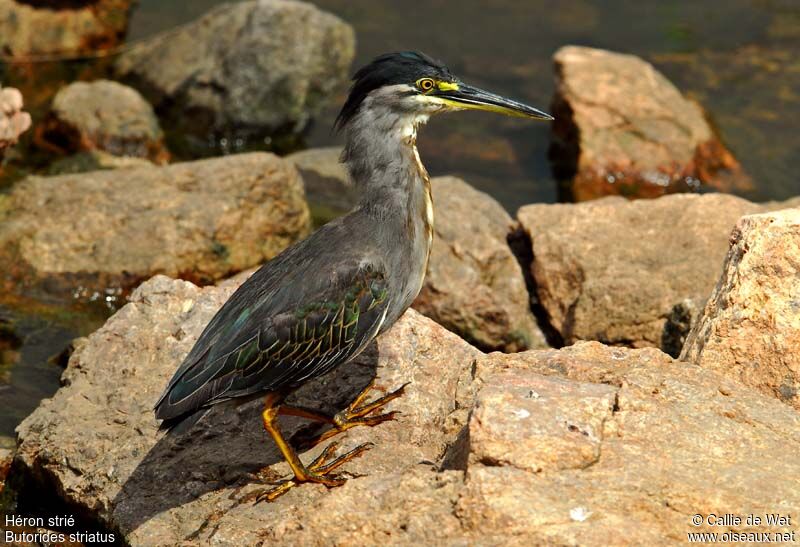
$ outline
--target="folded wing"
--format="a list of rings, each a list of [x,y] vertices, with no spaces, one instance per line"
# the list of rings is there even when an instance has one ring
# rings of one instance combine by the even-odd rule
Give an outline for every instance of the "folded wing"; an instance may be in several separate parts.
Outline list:
[[[339,265],[331,283],[302,291],[301,305],[279,284],[265,291],[263,275],[258,272],[240,287],[211,321],[170,382],[156,406],[156,418],[168,421],[164,425],[170,427],[195,411],[228,399],[297,386],[310,378],[319,376],[356,355],[376,336],[386,316],[390,290],[382,269],[373,265],[353,262]]]

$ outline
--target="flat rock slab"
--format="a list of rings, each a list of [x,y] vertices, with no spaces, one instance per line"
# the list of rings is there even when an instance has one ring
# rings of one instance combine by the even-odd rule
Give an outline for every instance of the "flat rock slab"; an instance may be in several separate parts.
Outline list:
[[[800,207],[770,213],[743,217],[737,224],[731,237],[731,245],[725,261],[722,276],[708,301],[704,314],[688,337],[681,358],[729,376],[800,409]]]
[[[153,166],[52,177],[31,177],[15,185],[0,211],[0,271],[38,278],[78,279],[85,286],[97,285],[130,287],[157,273],[180,276],[207,283],[262,263],[308,233],[310,222],[301,180],[292,165],[271,154],[253,153],[159,167]]]
[[[54,97],[49,115],[37,130],[44,142],[45,146],[68,154],[93,150],[103,150],[113,155],[146,158],[156,163],[166,163],[170,156],[164,145],[164,135],[151,105],[134,89],[109,80],[98,80],[91,82],[74,82],[61,89]]]
[[[678,89],[650,64],[635,56],[586,47],[564,46],[554,54],[557,87],[552,109],[555,118],[551,153],[557,178],[568,185],[568,192],[576,202],[611,195],[624,195],[630,197],[656,197],[665,193],[689,191],[704,183],[725,191],[750,189],[752,184],[742,173],[740,165],[714,134],[698,104],[684,98]]]
[[[245,496],[264,485],[248,484],[244,474],[271,464],[276,477],[289,471],[261,426],[258,400],[237,408],[219,407],[183,436],[159,436],[152,407],[172,374],[204,327],[244,276],[218,287],[200,289],[190,283],[158,276],[139,287],[128,303],[97,332],[79,342],[64,374],[64,387],[19,426],[18,464],[33,478],[53,484],[59,495],[111,528],[123,532],[131,545],[175,545],[183,541],[244,545],[303,532],[304,527],[314,521],[329,534],[347,533],[372,505],[393,506],[395,512],[413,510],[413,500],[398,492],[407,485],[449,484],[430,470],[466,423],[467,409],[457,406],[457,393],[469,381],[472,364],[483,354],[433,322],[411,311],[354,362],[302,388],[295,396],[299,404],[328,411],[343,408],[375,376],[380,389],[393,389],[410,381],[404,396],[390,404],[402,417],[374,428],[356,428],[338,437],[343,450],[371,440],[377,446],[346,466],[346,471],[363,476],[331,491],[317,484],[295,489],[272,504],[238,503]],[[287,433],[296,432],[300,422],[294,418],[282,422]],[[438,501],[440,495],[424,492],[420,497]],[[325,515],[325,519],[309,519],[307,511]],[[302,455],[305,461],[316,456],[320,448]],[[429,526],[438,520],[437,512],[429,514]],[[440,517],[448,513],[446,504],[437,508]],[[324,541],[324,532],[314,542]]]
[[[784,207],[792,204],[755,204],[736,197],[720,194],[697,195],[681,194],[650,200],[629,201],[616,196],[580,204],[528,205],[519,210],[518,219],[531,240],[533,257],[531,268],[538,300],[551,324],[567,344],[580,340],[596,340],[616,345],[661,347],[677,357],[692,322],[679,317],[677,333],[670,321],[677,307],[691,314],[701,310],[719,278],[731,231],[741,216]]]
[[[492,377],[480,391],[470,422],[469,434],[471,463],[488,466],[511,466],[533,473],[573,468],[580,469],[596,463],[599,459],[604,423],[611,414],[615,403],[616,390],[607,385],[576,382],[558,378],[548,378],[513,369]]]
[[[355,47],[354,31],[350,25],[309,3],[283,0],[254,0],[220,5],[199,19],[168,35],[155,37],[122,54],[115,65],[118,76],[141,91],[175,130],[181,144],[208,153],[209,136],[217,138],[220,148],[234,151],[249,139],[277,138],[302,132],[312,118],[326,106],[333,93],[346,82]],[[275,140],[268,140],[274,146],[280,146]]]

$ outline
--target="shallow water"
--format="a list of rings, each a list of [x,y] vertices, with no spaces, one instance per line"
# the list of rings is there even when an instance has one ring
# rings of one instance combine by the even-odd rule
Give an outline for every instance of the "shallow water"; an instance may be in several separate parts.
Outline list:
[[[358,41],[356,66],[385,51],[417,48],[443,60],[465,80],[547,110],[553,90],[551,55],[563,44],[579,44],[633,53],[650,60],[682,90],[701,102],[728,145],[755,181],[756,190],[748,197],[759,200],[787,198],[800,193],[800,131],[800,2],[793,0],[666,1],[648,2],[629,0],[556,0],[520,1],[432,0],[427,2],[348,0],[319,0],[313,3],[344,18],[355,27]],[[556,188],[546,158],[549,135],[548,125],[478,113],[463,113],[434,119],[419,137],[421,155],[432,175],[457,174],[497,198],[512,214],[522,203],[556,201]],[[35,304],[8,304],[0,294],[0,316],[11,315],[20,342],[0,353],[0,444],[8,442],[16,424],[44,397],[57,390],[60,370],[52,358],[62,352],[73,337],[88,334],[100,324],[104,312],[66,301],[46,303],[46,314],[34,294]],[[137,40],[191,20],[222,2],[211,0],[138,0],[128,39]],[[339,140],[329,131],[345,90],[317,122],[308,135],[309,146],[331,145]],[[66,64],[41,68],[57,81],[62,74],[85,75],[82,64]]]
[[[14,428],[35,409],[41,399],[48,397],[59,387],[59,380],[71,342],[78,336],[86,335],[103,325],[110,309],[99,303],[56,302],[28,301],[9,305],[0,302],[0,410],[0,448],[7,448],[13,445]]]

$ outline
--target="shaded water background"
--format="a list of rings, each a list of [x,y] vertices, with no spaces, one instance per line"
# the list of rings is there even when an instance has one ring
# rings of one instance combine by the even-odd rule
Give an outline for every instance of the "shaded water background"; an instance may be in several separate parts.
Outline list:
[[[756,200],[783,199],[800,194],[800,28],[800,2],[793,0],[664,1],[606,0],[549,0],[521,1],[431,0],[427,2],[348,0],[315,0],[315,4],[342,17],[355,27],[358,42],[355,66],[383,52],[417,48],[443,60],[464,80],[548,110],[553,90],[552,54],[563,44],[579,44],[632,53],[649,60],[686,94],[701,102],[726,143],[755,181],[756,189],[746,197]],[[457,174],[498,199],[512,214],[522,203],[555,201],[558,193],[546,159],[549,136],[548,126],[480,113],[435,117],[419,136],[420,154],[432,175]],[[10,444],[14,426],[57,388],[61,370],[54,359],[75,336],[86,335],[100,325],[109,311],[98,294],[98,302],[58,301],[34,294],[11,298],[0,296],[0,446]],[[191,20],[223,2],[211,0],[140,0],[133,14],[128,39],[137,41]],[[339,141],[329,130],[344,96],[344,89],[309,131],[307,146],[327,146]],[[3,317],[13,321],[16,339],[2,333]]]

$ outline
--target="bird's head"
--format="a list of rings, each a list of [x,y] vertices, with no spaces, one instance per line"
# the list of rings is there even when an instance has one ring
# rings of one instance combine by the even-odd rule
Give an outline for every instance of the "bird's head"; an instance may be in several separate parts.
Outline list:
[[[533,107],[466,84],[457,77],[443,64],[419,52],[401,52],[381,55],[355,73],[350,94],[337,119],[336,126],[341,130],[358,117],[366,115],[370,124],[380,120],[390,124],[407,122],[413,126],[425,121],[430,115],[442,112],[464,110],[482,110],[506,115],[545,120],[553,120],[551,116]]]

